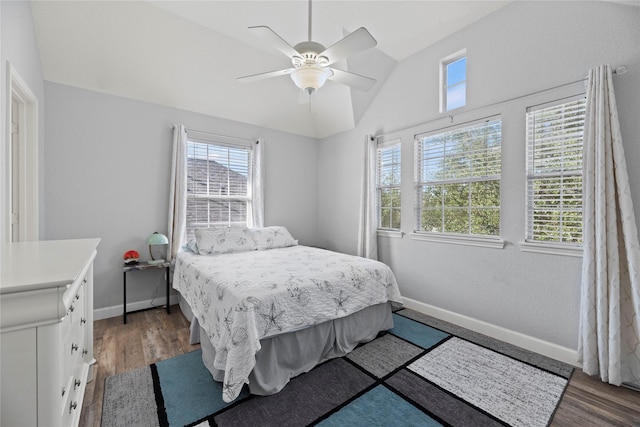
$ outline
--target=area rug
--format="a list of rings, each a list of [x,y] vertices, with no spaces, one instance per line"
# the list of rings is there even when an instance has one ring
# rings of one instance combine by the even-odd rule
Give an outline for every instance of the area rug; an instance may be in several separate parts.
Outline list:
[[[302,426],[306,425],[337,426],[548,426],[573,372],[571,366],[473,332],[408,309],[394,313],[394,328],[370,342],[360,346],[344,357],[330,360],[295,378],[279,393],[268,397],[253,396],[245,389],[233,403],[222,402],[222,385],[214,381],[202,362],[200,350],[195,351],[106,379],[101,426]]]

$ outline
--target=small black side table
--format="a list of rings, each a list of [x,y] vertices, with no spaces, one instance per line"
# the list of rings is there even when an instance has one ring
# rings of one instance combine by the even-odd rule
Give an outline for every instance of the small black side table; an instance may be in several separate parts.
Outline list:
[[[127,312],[126,306],[127,284],[127,272],[134,271],[141,271],[153,269],[166,268],[166,308],[167,314],[170,314],[170,282],[169,278],[170,272],[170,262],[164,262],[156,264],[149,264],[147,261],[133,265],[123,265],[123,292],[124,296],[123,301],[123,312],[124,324],[127,324],[127,314],[156,308],[159,307],[151,307],[139,310],[131,311]]]

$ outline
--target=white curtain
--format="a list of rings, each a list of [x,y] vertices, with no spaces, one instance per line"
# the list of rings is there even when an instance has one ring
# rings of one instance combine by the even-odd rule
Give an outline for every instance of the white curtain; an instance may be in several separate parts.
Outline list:
[[[583,363],[583,371],[591,375],[599,375],[602,381],[617,385],[624,383],[640,388],[640,248],[623,148],[613,87],[612,72],[609,66],[601,66],[589,71],[584,142],[584,206],[584,254],[583,258],[579,342],[578,347],[579,361]]]
[[[168,227],[168,238],[169,242],[167,252],[167,257],[169,261],[173,260],[185,242],[186,216],[186,201],[187,165],[186,147],[187,141],[187,133],[184,125],[174,125],[173,130],[173,142],[172,161],[171,178],[169,192],[170,197]]]
[[[362,169],[363,173],[359,223],[359,229],[357,255],[359,256],[377,260],[378,256],[377,241],[377,206],[376,183],[376,161],[377,143],[375,139],[368,135],[365,138]]]
[[[250,185],[248,190],[249,194],[250,206],[247,207],[247,226],[251,228],[264,227],[264,187],[263,183],[264,175],[263,166],[264,168],[264,139],[258,139],[252,143],[252,158],[250,176]]]

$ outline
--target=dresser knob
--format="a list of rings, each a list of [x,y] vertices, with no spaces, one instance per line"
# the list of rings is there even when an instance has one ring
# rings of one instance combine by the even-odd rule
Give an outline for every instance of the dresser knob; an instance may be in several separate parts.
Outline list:
[[[74,389],[75,389],[79,386],[81,385],[81,381],[77,379],[75,379],[74,382]]]
[[[73,305],[71,305],[69,309],[72,313],[75,309]]]
[[[70,413],[77,408],[77,402],[72,402],[70,405],[69,409],[69,413]]]
[[[81,324],[86,324],[86,319],[85,318],[81,318]]]
[[[82,352],[83,356],[86,356],[88,354],[88,350],[86,348],[82,350],[84,351]]]
[[[77,294],[76,293],[75,299],[78,300],[80,299],[80,296]]]
[[[71,350],[71,354],[75,353],[73,352],[76,351],[77,351],[79,347],[78,346],[77,344],[73,344],[72,342]]]

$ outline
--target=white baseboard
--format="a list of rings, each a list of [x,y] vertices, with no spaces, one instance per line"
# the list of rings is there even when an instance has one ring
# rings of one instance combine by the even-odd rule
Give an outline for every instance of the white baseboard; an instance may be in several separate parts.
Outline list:
[[[94,309],[94,321],[114,317],[123,316],[123,305],[117,305],[98,309]],[[164,297],[142,301],[127,303],[127,312],[145,309],[157,306],[163,306],[165,302],[165,297]],[[170,296],[170,305],[174,305],[178,303],[178,295],[174,294]]]
[[[495,325],[480,320],[443,309],[403,296],[404,306],[417,311],[494,338],[526,349],[580,368],[581,364],[577,362],[577,350],[568,348]],[[123,305],[119,305],[94,310],[94,321],[123,315]],[[133,311],[148,308],[153,305],[160,306],[164,303],[164,298],[153,300],[140,301],[127,304],[127,311]],[[178,304],[179,295],[175,294],[170,296],[170,305]]]
[[[408,298],[403,296],[404,306],[417,311],[468,329],[517,346],[543,355],[580,368],[581,364],[577,361],[577,351],[573,349],[568,348],[530,336],[495,325],[470,317],[446,310]]]

